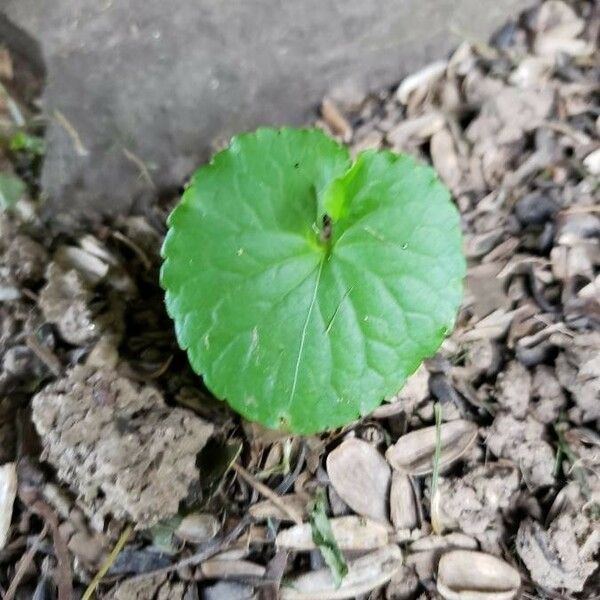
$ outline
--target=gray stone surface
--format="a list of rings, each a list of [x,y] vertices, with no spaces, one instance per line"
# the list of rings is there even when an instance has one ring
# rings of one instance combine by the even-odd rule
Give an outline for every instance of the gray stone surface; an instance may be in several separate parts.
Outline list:
[[[39,40],[47,69],[44,108],[49,120],[48,149],[42,180],[51,213],[64,215],[125,212],[138,209],[158,192],[176,188],[208,154],[212,140],[264,124],[298,124],[306,121],[323,94],[334,86],[350,83],[365,88],[389,85],[414,68],[444,56],[465,36],[484,39],[505,20],[532,1],[520,0],[247,0],[1,0],[0,6],[11,21]]]

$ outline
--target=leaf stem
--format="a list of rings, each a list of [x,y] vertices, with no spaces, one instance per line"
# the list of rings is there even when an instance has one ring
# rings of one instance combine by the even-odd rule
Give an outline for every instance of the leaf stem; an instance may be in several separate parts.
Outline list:
[[[297,359],[295,366],[292,386],[288,403],[288,406],[291,406],[295,394],[299,373],[300,366],[307,334],[308,326],[316,300],[324,264],[325,260],[324,258],[320,261],[314,289],[310,304],[308,309],[301,336]]]

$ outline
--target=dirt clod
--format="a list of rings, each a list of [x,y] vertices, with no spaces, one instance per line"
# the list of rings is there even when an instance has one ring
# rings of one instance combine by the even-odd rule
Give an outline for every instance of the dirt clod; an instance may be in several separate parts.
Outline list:
[[[100,332],[89,306],[94,295],[87,287],[80,274],[74,270],[64,271],[57,265],[51,262],[46,273],[47,283],[42,289],[39,296],[39,305],[46,320],[55,325],[64,340],[75,345],[83,345],[96,340]]]
[[[597,550],[600,542],[597,529],[593,534],[594,525],[584,515],[580,513],[575,515],[565,514],[558,517],[546,530],[538,523],[530,519],[522,522],[517,533],[516,544],[517,550],[535,582],[546,589],[566,589],[577,592],[582,590],[586,580],[597,567],[597,562],[590,559]],[[591,536],[595,536],[595,542],[586,548],[584,544]]]
[[[16,235],[11,241],[4,255],[5,260],[15,279],[19,284],[34,283],[42,279],[44,272],[44,268],[47,262],[48,256],[47,252],[43,246],[29,237],[22,235]]]
[[[456,529],[473,536],[488,544],[490,535],[486,535],[486,530],[493,529],[492,534],[503,534],[502,528],[493,527],[502,510],[509,507],[519,487],[519,474],[517,469],[511,466],[496,465],[487,466],[479,466],[459,478],[441,478],[439,482],[440,502],[443,525],[449,529]]]
[[[557,375],[560,382],[566,389],[570,391],[576,404],[570,412],[571,418],[577,423],[583,423],[600,419],[600,332],[595,332],[584,336],[580,336],[567,345],[564,352],[557,357],[556,362]]]
[[[532,378],[528,370],[520,363],[516,361],[512,361],[507,367],[505,371],[500,375],[497,381],[497,399],[500,405],[505,409],[509,410],[515,417],[522,418],[526,415],[530,399]]]
[[[33,398],[33,419],[44,444],[44,458],[57,469],[59,477],[75,490],[85,511],[96,520],[108,514],[131,519],[140,527],[148,527],[161,519],[177,512],[179,503],[187,494],[190,484],[199,477],[195,464],[197,453],[203,448],[212,431],[213,427],[184,409],[168,408],[159,392],[150,386],[140,386],[110,370],[74,367],[65,378],[52,383]]]
[[[529,416],[524,420],[520,420],[508,413],[502,412],[497,414],[489,431],[487,439],[487,447],[498,457],[509,459],[520,469],[527,484],[533,487],[537,487],[551,485],[554,481],[554,471],[555,455],[549,443],[544,440],[544,425]]]

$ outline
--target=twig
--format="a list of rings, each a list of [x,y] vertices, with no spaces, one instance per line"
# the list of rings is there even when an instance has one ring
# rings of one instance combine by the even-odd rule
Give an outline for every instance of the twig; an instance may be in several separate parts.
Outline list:
[[[298,525],[302,524],[302,517],[297,511],[292,508],[287,506],[276,493],[267,486],[260,482],[243,467],[237,463],[233,463],[232,467],[240,477],[246,481],[251,486],[260,494],[271,501],[276,506],[284,512]]]
[[[157,379],[163,375],[168,369],[172,362],[174,358],[174,356],[172,353],[164,362],[163,364],[154,371],[145,375],[149,379]]]
[[[137,582],[150,577],[164,575],[188,566],[194,566],[210,558],[221,551],[225,549],[239,537],[246,527],[250,524],[252,520],[250,516],[246,514],[235,527],[222,537],[211,540],[202,550],[184,559],[165,567],[148,571],[137,575],[127,580],[129,582]]]
[[[566,123],[554,121],[545,121],[540,124],[540,127],[544,127],[569,137],[579,144],[588,144],[591,142],[591,138],[586,134],[571,127]]]
[[[19,561],[14,575],[7,591],[2,600],[13,600],[15,594],[17,590],[18,586],[34,558],[41,545],[43,539],[46,535],[48,530],[48,526],[46,522],[43,528],[36,538],[28,551],[23,555]]]
[[[31,300],[36,304],[39,300],[39,296],[31,290],[28,288],[24,287],[20,289],[23,295]]]
[[[89,155],[89,152],[83,144],[78,132],[62,112],[57,109],[54,112],[54,117],[72,139],[75,150],[78,155],[83,157]]]
[[[152,188],[156,188],[155,184],[146,165],[141,158],[140,158],[131,151],[126,148],[122,148],[123,153],[125,157],[137,166],[140,171],[141,176]]]
[[[150,260],[144,251],[136,244],[130,239],[122,233],[118,231],[114,231],[110,233],[114,238],[121,242],[125,245],[136,254],[144,266],[145,270],[151,270],[152,264]]]
[[[591,213],[600,212],[600,204],[596,204],[592,205],[580,206],[575,206],[563,209],[560,212],[560,214],[570,214]]]
[[[101,581],[115,561],[117,557],[130,537],[133,530],[133,526],[129,525],[123,531],[113,549],[100,568],[96,575],[85,590],[81,600],[89,600],[92,596]]]
[[[45,500],[40,498],[27,505],[31,511],[41,516],[52,531],[54,549],[57,561],[57,571],[55,577],[58,589],[58,596],[59,600],[72,600],[73,595],[71,566],[69,552],[65,541],[60,533],[58,516]]]

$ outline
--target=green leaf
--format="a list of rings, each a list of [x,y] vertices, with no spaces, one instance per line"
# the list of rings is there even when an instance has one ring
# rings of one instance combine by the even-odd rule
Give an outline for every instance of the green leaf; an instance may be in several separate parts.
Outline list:
[[[24,182],[16,176],[0,173],[0,210],[9,210],[21,199],[26,189]]]
[[[361,153],[352,166],[347,150],[317,130],[263,129],[233,138],[231,145],[195,174],[181,201],[170,216],[161,277],[168,312],[174,320],[178,342],[187,352],[192,366],[218,398],[222,398],[245,417],[271,427],[305,434],[340,426],[372,411],[384,398],[396,394],[423,359],[433,354],[452,327],[461,298],[465,264],[462,256],[459,217],[447,191],[431,168],[418,164],[411,158],[386,151]]]
[[[344,577],[348,572],[348,567],[344,557],[336,541],[332,530],[331,525],[326,513],[327,506],[323,489],[319,488],[311,509],[309,518],[311,526],[313,542],[317,545],[325,562],[331,571],[336,587],[340,586]]]
[[[45,141],[41,137],[29,134],[23,131],[19,131],[14,134],[10,140],[9,145],[10,150],[15,151],[26,152],[35,156],[42,156],[45,151]]]
[[[153,546],[168,554],[174,554],[177,550],[173,540],[174,533],[181,522],[183,517],[179,515],[175,515],[175,516],[165,519],[156,524],[149,529],[148,533],[152,541]]]

